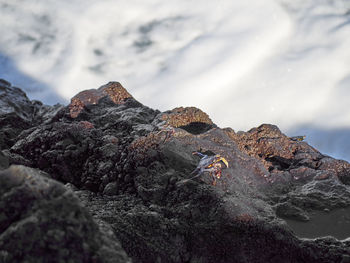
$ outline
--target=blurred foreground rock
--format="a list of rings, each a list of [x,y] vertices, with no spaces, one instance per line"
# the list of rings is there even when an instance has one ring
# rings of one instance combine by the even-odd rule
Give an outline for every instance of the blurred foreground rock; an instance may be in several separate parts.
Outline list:
[[[79,201],[73,193],[65,188],[62,184],[46,177],[44,173],[34,169],[21,166],[12,166],[8,170],[0,171],[0,262],[128,262],[128,258],[113,234],[107,232],[95,222],[86,209],[81,206]]]

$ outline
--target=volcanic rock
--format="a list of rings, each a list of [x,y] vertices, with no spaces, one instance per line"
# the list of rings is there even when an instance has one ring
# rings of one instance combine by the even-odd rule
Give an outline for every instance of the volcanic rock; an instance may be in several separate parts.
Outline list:
[[[169,111],[167,111],[161,114],[160,119],[165,121],[165,125],[168,125],[177,128],[181,128],[185,130],[194,134],[198,134],[206,131],[216,126],[214,124],[206,113],[199,109],[194,107],[179,107]]]
[[[16,137],[23,131],[43,122],[49,122],[64,106],[57,104],[54,106],[47,106],[38,101],[30,101],[26,95],[21,89],[14,87],[8,82],[0,78],[0,128],[1,126],[0,135],[0,148],[7,149],[11,147],[16,140]]]
[[[5,156],[1,150],[0,151],[0,170],[1,170],[5,169],[9,167],[9,159],[6,155]]]
[[[286,222],[293,220],[313,222],[316,212],[344,208],[350,203],[349,164],[322,154],[304,141],[293,141],[273,125],[265,124],[246,132],[236,132],[230,128],[221,129],[212,122],[207,114],[196,108],[177,108],[171,111],[161,112],[148,108],[137,101],[118,84],[110,83],[97,90],[83,92],[77,95],[70,105],[53,114],[49,121],[30,122],[28,127],[13,139],[14,143],[11,148],[3,152],[9,163],[21,163],[42,170],[49,177],[67,184],[93,216],[94,220],[118,238],[128,255],[136,262],[320,262],[345,262],[349,253],[349,240],[326,239],[306,240],[298,238]],[[192,180],[192,173],[199,161],[199,157],[193,155],[194,150],[209,155],[219,154],[228,161],[228,168],[222,170],[222,175],[214,187],[209,172]]]
[[[108,97],[103,97],[94,104],[87,105],[73,121],[70,115],[71,105],[60,112],[60,118],[50,123],[44,123],[24,132],[17,138],[17,142],[11,149],[11,154],[19,155],[30,161],[30,166],[41,169],[50,174],[53,178],[66,183],[71,183],[77,187],[88,189],[95,192],[103,192],[107,184],[117,181],[120,186],[120,191],[133,191],[133,180],[123,180],[131,171],[132,158],[129,146],[132,141],[159,128],[151,124],[154,118],[160,113],[142,105],[131,97],[121,104],[117,104]],[[98,89],[104,92],[115,87],[113,83]]]
[[[82,207],[75,195],[61,184],[48,178],[39,171],[21,166],[13,166],[7,170],[0,172],[0,262],[129,262],[128,258],[115,237],[108,229],[101,227],[95,222],[86,209]]]
[[[22,130],[28,129],[31,125],[30,123],[32,119],[33,107],[30,101],[24,92],[18,88],[14,87],[9,83],[4,80],[0,79],[0,128],[1,126],[0,135],[0,148],[5,149],[10,148],[13,144],[15,139]]]
[[[8,82],[0,78],[0,115],[2,115],[14,113],[21,118],[26,121],[31,121],[33,116],[33,110],[34,108],[31,102],[26,95],[20,88],[14,87]]]
[[[100,99],[107,96],[116,104],[122,104],[128,98],[133,98],[122,86],[119,82],[110,82],[103,86],[98,89],[94,89],[83,91],[73,97],[69,106],[70,111],[70,115],[72,118],[76,118],[85,106],[93,104],[97,104]]]

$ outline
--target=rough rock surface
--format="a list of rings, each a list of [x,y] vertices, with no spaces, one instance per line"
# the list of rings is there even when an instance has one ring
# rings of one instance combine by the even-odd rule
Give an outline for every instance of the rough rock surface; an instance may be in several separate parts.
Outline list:
[[[331,211],[350,205],[350,165],[346,162],[323,155],[305,142],[293,141],[282,133],[276,126],[265,124],[246,132],[236,132],[230,128],[221,129],[212,122],[207,114],[196,108],[178,108],[163,113],[149,108],[136,101],[120,84],[110,83],[97,90],[84,92],[77,95],[71,105],[46,115],[46,120],[30,122],[28,127],[14,137],[11,148],[2,152],[8,164],[21,164],[40,169],[56,180],[63,182],[74,191],[96,220],[107,229],[112,230],[134,262],[348,262],[350,240],[340,241],[334,238],[321,238],[314,240],[299,239],[285,222],[283,218],[312,222],[314,211]],[[188,180],[200,159],[192,154],[193,151],[200,151],[209,155],[219,154],[228,160],[229,167],[223,170],[222,177],[215,186],[211,185],[210,175],[206,174],[194,180]],[[103,91],[110,88],[110,93]]]
[[[40,123],[49,122],[56,113],[64,107],[58,104],[54,106],[47,106],[38,101],[30,101],[26,95],[21,89],[14,87],[8,82],[0,78],[0,150],[10,148],[16,140],[16,137],[23,131]]]
[[[136,138],[142,136],[158,128],[150,124],[159,112],[153,110],[144,106],[132,98],[130,98],[122,104],[115,104],[108,95],[98,100],[98,104],[91,104],[84,107],[77,118],[71,118],[69,107],[63,110],[56,116],[57,121],[40,125],[24,132],[19,136],[17,142],[11,149],[11,154],[20,155],[28,161],[30,166],[38,168],[52,175],[56,179],[65,183],[69,182],[80,188],[84,188],[96,192],[102,192],[109,182],[117,182],[120,186],[120,191],[133,191],[133,180],[124,179],[131,176],[132,168],[129,160],[124,158],[129,154],[128,145]]]
[[[269,172],[267,179],[271,184],[269,194],[271,198],[276,204],[275,208],[278,215],[284,217],[297,219],[303,221],[309,221],[308,212],[315,210],[322,210],[326,209],[331,210],[338,207],[345,207],[350,205],[350,188],[348,187],[350,175],[350,164],[341,160],[336,160],[327,156],[323,155],[305,142],[297,142],[284,135],[276,126],[264,124],[247,132],[236,133],[230,129],[226,129],[226,133],[235,141],[241,151],[259,160]]]
[[[129,260],[115,236],[96,223],[86,209],[82,207],[72,191],[68,190],[59,182],[49,179],[39,171],[22,166],[13,166],[7,170],[0,172],[0,262],[128,262]]]
[[[215,125],[206,113],[199,109],[194,107],[179,107],[169,111],[167,111],[161,114],[160,119],[165,121],[165,125],[168,125],[177,128],[181,128],[189,132],[194,134],[198,134],[206,131],[211,128],[215,127]]]
[[[83,91],[73,97],[69,106],[70,112],[70,116],[75,119],[85,107],[92,104],[97,104],[100,99],[107,96],[116,104],[122,104],[128,98],[133,98],[122,86],[119,82],[110,82],[96,90],[95,89]]]

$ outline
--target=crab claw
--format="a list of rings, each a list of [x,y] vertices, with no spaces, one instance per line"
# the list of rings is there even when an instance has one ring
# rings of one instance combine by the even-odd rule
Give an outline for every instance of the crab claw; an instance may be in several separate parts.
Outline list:
[[[195,151],[191,153],[193,154],[191,155],[196,155],[200,157],[201,158],[205,157],[206,155],[196,151]]]
[[[228,164],[227,160],[225,158],[221,157],[218,159],[218,161],[222,161],[226,166],[227,169],[229,167]]]

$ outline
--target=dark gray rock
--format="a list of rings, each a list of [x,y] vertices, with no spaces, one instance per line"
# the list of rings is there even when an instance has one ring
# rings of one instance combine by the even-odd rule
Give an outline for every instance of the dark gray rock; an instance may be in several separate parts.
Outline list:
[[[57,115],[59,111],[63,109],[63,105],[58,104],[54,106],[43,105],[40,101],[30,101],[26,95],[21,89],[14,87],[8,82],[0,78],[0,128],[1,126],[0,135],[0,148],[7,149],[11,147],[17,139],[17,136],[23,131],[43,122],[49,122]]]
[[[0,262],[130,262],[113,233],[103,224],[97,225],[87,211],[80,205],[79,201],[72,192],[66,189],[62,184],[42,176],[37,170],[21,166],[13,166],[7,170],[0,172]]]
[[[9,167],[9,159],[0,149],[0,170],[1,170],[5,169]]]
[[[20,88],[14,87],[9,83],[1,79],[0,80],[0,115],[4,115],[13,113],[21,118],[26,121],[32,121],[34,108],[31,102],[26,95]]]
[[[37,124],[45,123],[49,123],[50,122],[55,118],[59,118],[60,114],[64,109],[64,105],[58,104],[56,104],[52,106],[46,105],[39,101],[31,101],[32,105],[34,106],[33,113],[33,122]]]
[[[0,135],[0,148],[4,149],[8,149],[9,148],[14,144],[16,140],[18,135],[24,130],[30,128],[30,122],[22,118],[15,113],[13,111],[12,113],[0,114],[0,128],[1,126]]]
[[[119,186],[118,192],[135,192],[133,181],[134,166],[133,157],[129,150],[130,143],[140,136],[147,135],[152,130],[159,129],[151,124],[158,112],[144,106],[132,98],[128,98],[121,104],[117,104],[107,96],[99,99],[97,104],[89,104],[79,109],[79,113],[75,118],[71,118],[71,112],[69,106],[60,111],[49,121],[44,121],[39,125],[20,134],[10,151],[13,156],[20,155],[30,162],[30,166],[38,168],[52,175],[54,179],[67,183],[71,183],[80,188],[84,188],[96,192],[102,192],[106,189],[106,185],[111,182],[116,182]],[[88,101],[90,99],[83,97]]]
[[[310,218],[307,213],[302,209],[301,208],[294,205],[289,201],[286,202],[277,204],[275,210],[276,208],[276,215],[283,218],[288,218],[297,220],[302,221],[308,221],[311,219]]]
[[[119,190],[118,183],[116,182],[111,182],[106,185],[104,189],[103,194],[108,195],[117,195],[118,193],[118,188]]]
[[[77,191],[78,195],[89,208],[92,214],[97,218],[109,223],[116,234],[120,239],[127,253],[133,258],[133,262],[340,262],[349,251],[348,243],[332,239],[327,246],[317,240],[308,242],[299,240],[290,232],[277,224],[257,219],[252,215],[243,212],[241,207],[235,207],[242,201],[238,199],[227,200],[222,193],[216,191],[207,186],[193,183],[171,194],[176,196],[177,201],[163,203],[158,205],[154,203],[152,196],[145,201],[129,195],[120,195],[111,197],[101,196],[83,191]]]

